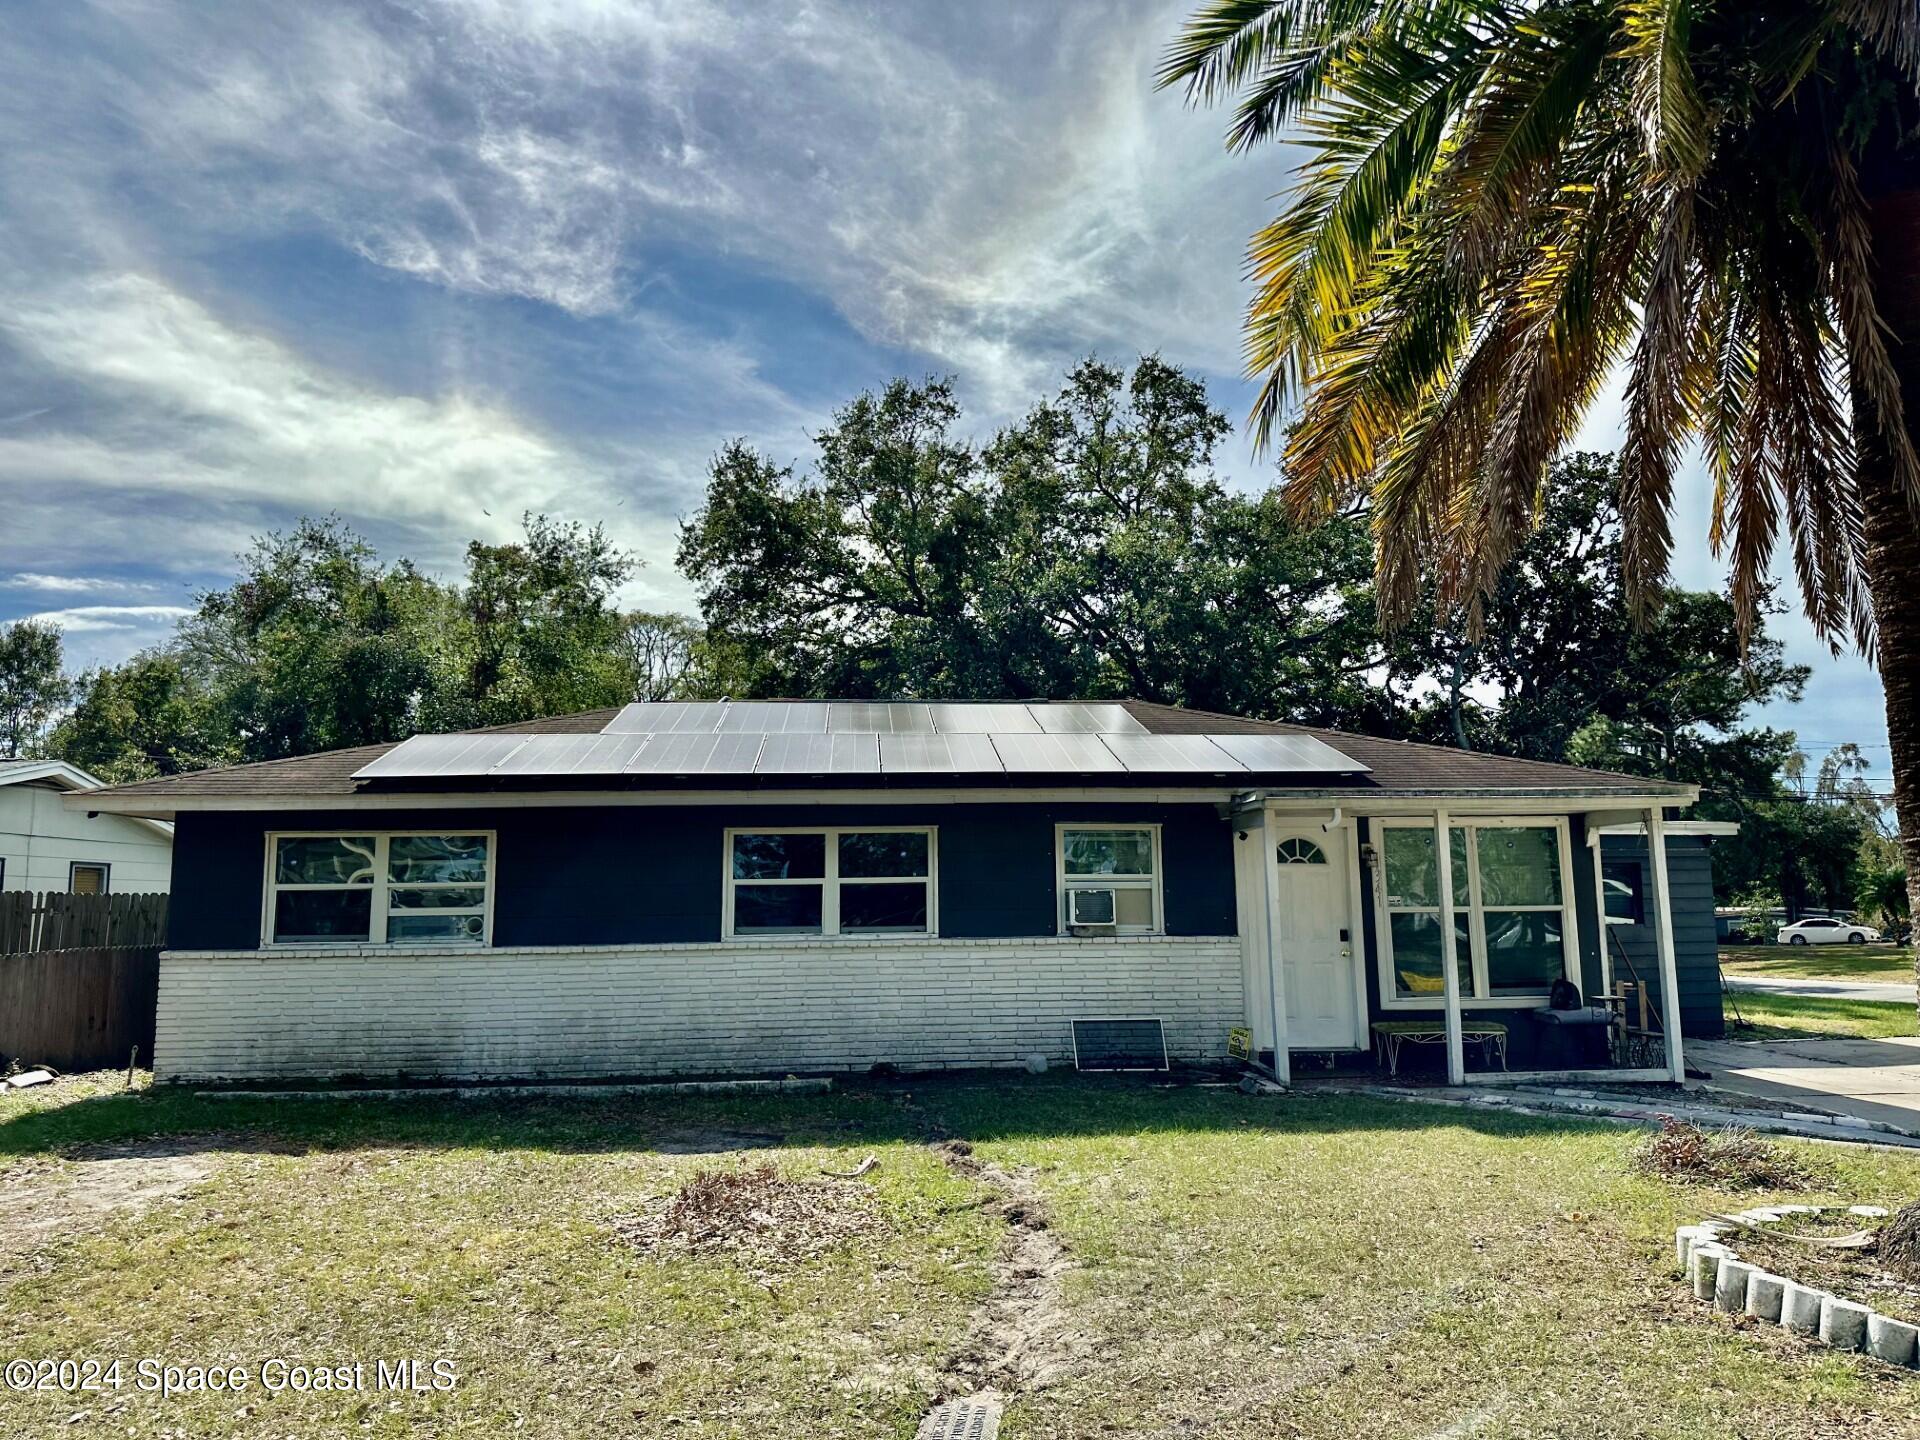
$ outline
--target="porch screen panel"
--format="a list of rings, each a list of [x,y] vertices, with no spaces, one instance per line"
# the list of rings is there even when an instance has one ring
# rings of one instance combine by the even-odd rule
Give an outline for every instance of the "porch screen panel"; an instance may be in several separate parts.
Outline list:
[[[1401,998],[1436,998],[1444,993],[1441,932],[1442,916],[1434,831],[1430,828],[1394,827],[1383,831],[1388,918],[1394,969],[1394,993]],[[1468,844],[1464,828],[1451,829],[1452,870],[1455,910],[1455,953],[1462,995],[1472,994]]]
[[[1479,885],[1488,992],[1494,996],[1536,995],[1545,991],[1564,973],[1565,956],[1558,834],[1556,829],[1533,827],[1482,827],[1474,836]]]
[[[1543,997],[1567,971],[1568,920],[1562,834],[1556,825],[1469,820],[1450,829],[1455,932],[1454,945],[1461,995],[1466,1002]],[[1434,833],[1430,825],[1384,824],[1381,842],[1385,894],[1387,962],[1396,1000],[1437,1005],[1445,991],[1440,970],[1441,922]]]

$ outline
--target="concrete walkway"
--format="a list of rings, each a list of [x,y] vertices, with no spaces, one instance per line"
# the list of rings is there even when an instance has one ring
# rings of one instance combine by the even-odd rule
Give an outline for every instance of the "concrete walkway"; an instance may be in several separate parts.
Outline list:
[[[1920,1038],[1837,1038],[1752,1042],[1687,1040],[1686,1057],[1689,1065],[1711,1071],[1710,1085],[1744,1094],[1798,1102],[1810,1108],[1895,1126],[1920,1135]]]
[[[1725,976],[1728,987],[1733,990],[1790,996],[1827,998],[1888,1003],[1915,1003],[1915,985],[1913,981],[1884,982],[1735,975]]]

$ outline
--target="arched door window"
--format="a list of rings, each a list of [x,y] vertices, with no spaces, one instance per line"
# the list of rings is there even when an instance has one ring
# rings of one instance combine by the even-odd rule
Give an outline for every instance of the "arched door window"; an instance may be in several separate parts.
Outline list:
[[[1277,857],[1280,864],[1326,864],[1326,857],[1319,845],[1304,837],[1289,837],[1280,841],[1277,847]]]

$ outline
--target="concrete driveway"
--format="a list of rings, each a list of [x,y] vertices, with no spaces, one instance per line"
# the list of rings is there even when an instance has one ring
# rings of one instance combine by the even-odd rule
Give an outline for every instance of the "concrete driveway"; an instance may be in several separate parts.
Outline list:
[[[1815,997],[1888,1003],[1915,1003],[1915,985],[1913,981],[1886,982],[1729,975],[1725,981],[1731,990],[1791,996]]]
[[[1711,1072],[1713,1086],[1745,1094],[1795,1102],[1817,1111],[1849,1115],[1892,1125],[1920,1136],[1920,1037],[1871,1038],[1840,1038],[1747,1042],[1689,1040],[1685,1045],[1688,1063]]]

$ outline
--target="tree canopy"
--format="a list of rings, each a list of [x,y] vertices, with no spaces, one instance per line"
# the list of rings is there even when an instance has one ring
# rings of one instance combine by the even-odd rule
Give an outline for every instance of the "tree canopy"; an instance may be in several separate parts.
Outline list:
[[[63,671],[61,636],[56,626],[26,618],[0,627],[0,759],[34,756],[50,721],[69,694],[69,685]]]
[[[421,730],[451,730],[622,703],[636,692],[631,654],[622,645],[628,623],[612,600],[634,565],[600,530],[528,515],[520,543],[469,545],[462,583],[436,581],[406,560],[385,563],[366,540],[335,519],[305,519],[289,532],[261,536],[240,559],[241,574],[231,585],[203,593],[171,641],[157,649],[77,677],[73,704],[48,741],[53,752],[109,779],[126,779],[400,739]]]

